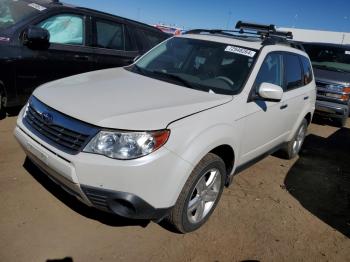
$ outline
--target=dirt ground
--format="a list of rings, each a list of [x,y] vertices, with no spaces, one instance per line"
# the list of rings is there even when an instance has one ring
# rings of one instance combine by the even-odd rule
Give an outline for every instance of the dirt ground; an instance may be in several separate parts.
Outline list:
[[[225,191],[216,211],[205,226],[194,233],[182,235],[173,232],[165,226],[146,221],[132,221],[109,215],[86,207],[60,189],[50,181],[28,161],[12,135],[16,118],[10,117],[0,121],[0,261],[69,261],[247,261],[350,261],[350,122],[346,128],[336,128],[321,120],[311,125],[310,132],[300,157],[292,161],[287,161],[271,156],[258,163],[236,176],[233,185]]]

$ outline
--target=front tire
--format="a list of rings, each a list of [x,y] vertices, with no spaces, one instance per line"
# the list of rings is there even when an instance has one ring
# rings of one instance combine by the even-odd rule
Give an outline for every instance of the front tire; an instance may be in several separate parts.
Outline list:
[[[304,141],[307,133],[307,129],[308,123],[306,119],[303,119],[303,120],[292,140],[289,142],[287,144],[283,151],[286,159],[292,159],[298,155],[300,151]]]
[[[169,216],[168,220],[179,232],[184,233],[192,232],[202,226],[210,217],[220,199],[224,187],[226,174],[225,165],[222,159],[215,154],[209,153],[202,159],[194,169],[184,186],[176,203]]]

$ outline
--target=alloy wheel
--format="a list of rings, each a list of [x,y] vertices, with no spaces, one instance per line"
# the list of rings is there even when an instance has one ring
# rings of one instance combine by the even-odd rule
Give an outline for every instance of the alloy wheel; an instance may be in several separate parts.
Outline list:
[[[205,173],[199,180],[193,190],[191,196],[187,209],[187,216],[190,223],[196,224],[202,221],[212,209],[218,197],[220,191],[221,185],[221,175],[220,171],[216,168],[212,168]]]

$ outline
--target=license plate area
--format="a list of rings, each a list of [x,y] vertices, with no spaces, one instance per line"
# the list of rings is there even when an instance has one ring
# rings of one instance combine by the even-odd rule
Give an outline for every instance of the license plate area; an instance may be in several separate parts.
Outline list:
[[[27,142],[27,149],[35,156],[40,160],[47,165],[48,165],[48,157],[47,155],[36,148],[32,144]]]

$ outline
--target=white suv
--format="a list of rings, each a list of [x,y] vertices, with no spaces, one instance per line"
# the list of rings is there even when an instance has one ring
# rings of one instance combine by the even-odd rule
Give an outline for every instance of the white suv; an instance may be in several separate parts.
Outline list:
[[[286,157],[291,158],[297,155],[302,145],[315,108],[316,90],[311,64],[306,53],[296,48],[286,34],[276,31],[274,27],[239,23],[240,31],[196,30],[167,40],[154,48],[129,67],[92,72],[67,78],[46,84],[37,88],[19,115],[15,135],[30,159],[66,191],[72,194],[87,205],[133,219],[150,219],[157,222],[166,217],[180,232],[190,232],[200,227],[209,217],[220,199],[224,186],[230,184],[233,176],[256,159],[280,149],[284,150]]]

